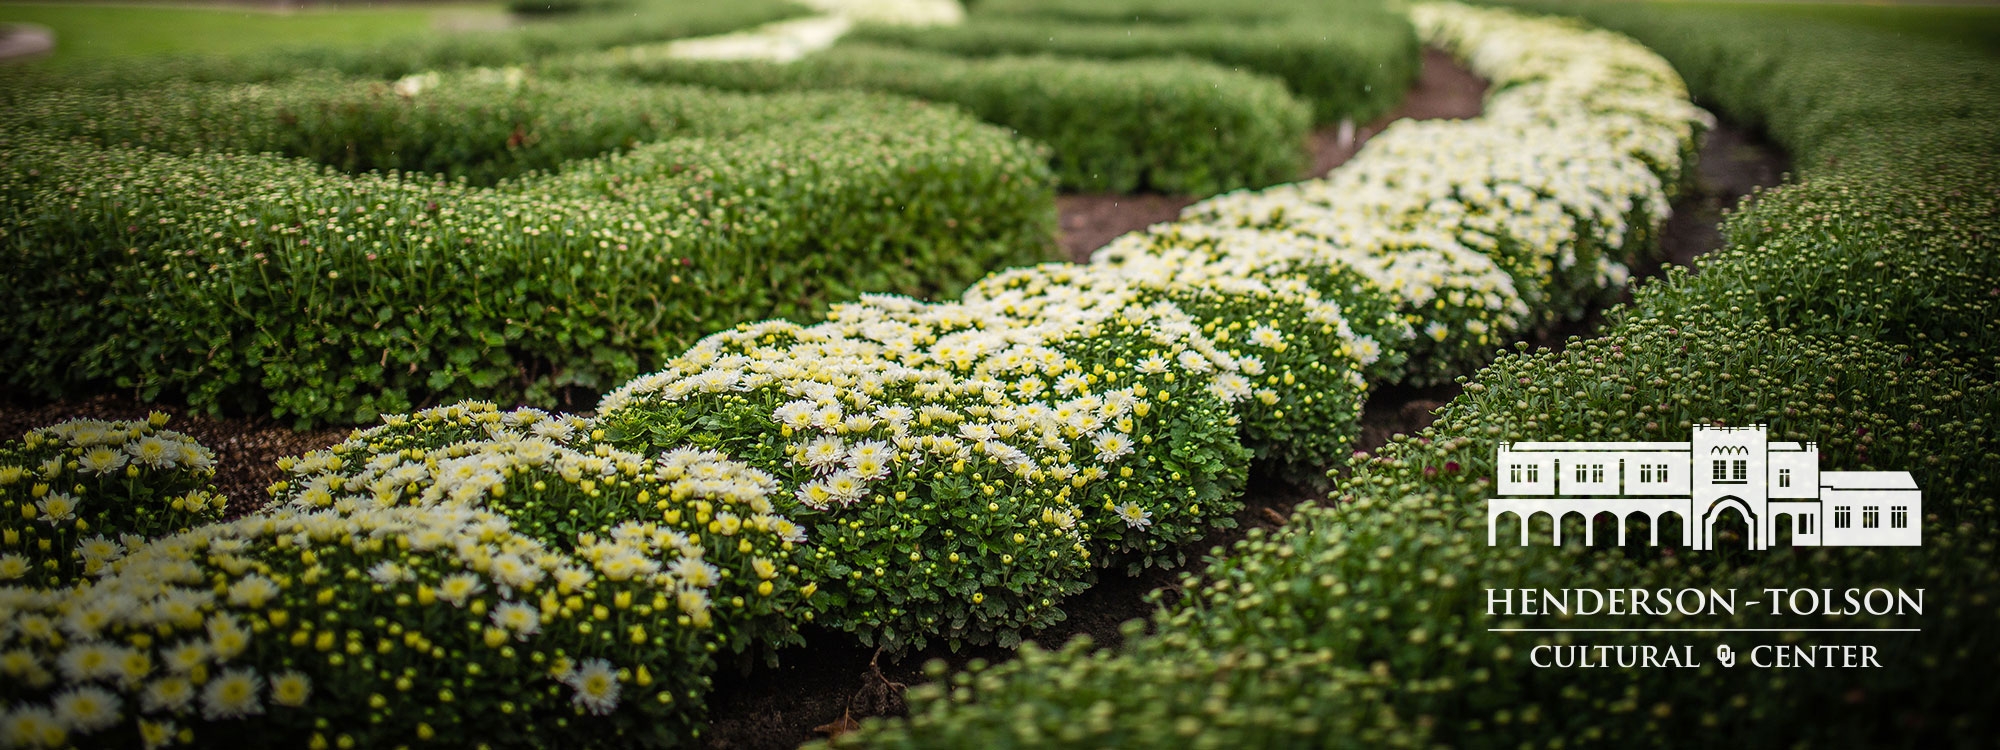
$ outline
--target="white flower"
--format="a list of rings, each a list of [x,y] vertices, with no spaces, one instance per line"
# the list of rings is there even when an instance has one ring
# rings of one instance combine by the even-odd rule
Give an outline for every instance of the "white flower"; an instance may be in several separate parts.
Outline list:
[[[271,679],[271,700],[274,704],[291,707],[303,706],[310,697],[312,689],[311,682],[307,675],[296,671],[289,671],[273,675]]]
[[[251,574],[240,579],[228,587],[228,599],[231,604],[255,609],[263,606],[265,602],[279,593],[279,589],[276,583],[270,579],[258,574]]]
[[[836,499],[824,480],[817,480],[801,486],[795,493],[796,499],[802,504],[815,510],[826,510]]]
[[[833,500],[843,505],[850,505],[864,497],[868,492],[866,482],[856,473],[850,470],[842,470],[825,479],[825,488]]]
[[[237,718],[264,713],[259,698],[263,682],[255,672],[245,667],[226,671],[211,681],[202,691],[202,710],[204,717],[213,720]]]
[[[1149,527],[1152,523],[1152,514],[1135,503],[1129,502],[1115,507],[1115,514],[1131,528],[1142,529]]]
[[[385,587],[393,586],[414,576],[408,570],[392,561],[385,560],[370,568],[368,574],[373,581]]]
[[[541,623],[538,610],[533,606],[516,602],[506,602],[494,609],[490,616],[495,625],[513,632],[519,640],[523,640],[539,631]]]
[[[76,510],[79,504],[73,497],[64,493],[53,492],[36,503],[39,514],[39,519],[52,525],[74,519]]]
[[[615,709],[619,699],[621,687],[617,679],[616,671],[609,661],[599,658],[586,659],[563,677],[562,681],[576,691],[572,701],[595,715],[609,714]]]
[[[101,642],[89,642],[76,645],[64,652],[57,662],[66,680],[76,682],[114,676],[119,672],[120,654],[116,648]]]
[[[467,573],[460,573],[446,577],[440,581],[437,591],[437,597],[457,606],[463,607],[471,597],[485,591],[485,585],[477,576]]]
[[[1269,326],[1258,326],[1250,332],[1249,339],[1252,344],[1266,348],[1275,348],[1284,342],[1283,334],[1276,329]]]
[[[119,722],[122,702],[111,692],[92,686],[74,688],[57,696],[53,702],[57,718],[76,732],[85,734],[95,732]]]
[[[13,747],[32,747],[59,746],[67,744],[64,740],[66,728],[49,709],[36,706],[20,706],[0,716],[0,746]]]
[[[830,472],[845,459],[846,453],[844,442],[838,437],[827,436],[816,439],[808,443],[800,452],[800,460],[807,466],[820,473]]]
[[[110,473],[124,467],[128,460],[127,456],[124,452],[105,446],[97,446],[85,451],[79,460],[80,466],[83,471],[101,475]]]
[[[180,457],[180,451],[165,440],[160,440],[160,436],[145,436],[126,445],[126,452],[141,464],[155,468],[174,468],[174,458]]]
[[[720,569],[696,557],[681,557],[668,567],[669,571],[680,581],[687,586],[697,588],[708,588],[713,586],[720,580]]]
[[[1097,452],[1096,457],[1099,463],[1109,464],[1131,453],[1133,449],[1133,442],[1130,437],[1114,430],[1107,429],[1099,432],[1093,436],[1093,444]]]

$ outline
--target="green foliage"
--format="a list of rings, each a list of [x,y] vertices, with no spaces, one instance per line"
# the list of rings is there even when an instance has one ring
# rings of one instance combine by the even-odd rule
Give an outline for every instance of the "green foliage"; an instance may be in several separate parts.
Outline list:
[[[1051,147],[1053,167],[1066,190],[1128,192],[1144,190],[1201,195],[1294,179],[1303,171],[1310,110],[1275,80],[1191,60],[1096,61],[1044,56],[967,59],[934,53],[857,44],[843,45],[793,63],[681,60],[644,47],[575,58],[550,66],[552,72],[611,76],[655,83],[690,83],[729,90],[768,91],[856,88],[894,93],[952,105]]]
[[[214,492],[207,481],[213,475],[214,453],[180,433],[161,430],[168,418],[161,412],[144,421],[120,422],[74,420],[29,432],[19,440],[0,443],[0,582],[51,588],[103,573],[108,565],[144,541],[221,519],[227,499]]]
[[[1343,12],[1310,17],[1273,19],[1254,25],[1229,23],[1143,24],[1129,22],[1083,23],[1059,19],[987,18],[977,14],[964,26],[932,28],[868,26],[856,30],[848,40],[977,57],[1048,54],[1079,58],[1119,60],[1181,56],[1282,79],[1293,94],[1310,102],[1317,122],[1366,122],[1389,112],[1415,80],[1421,60],[1419,44],[1406,18],[1380,9],[1356,5]]]
[[[550,405],[564,387],[601,390],[642,371],[710,330],[747,319],[806,315],[860,291],[948,292],[993,266],[1030,259],[1049,246],[1054,226],[1042,153],[951,111],[879,97],[813,94],[755,97],[676,91],[633,97],[662,108],[633,110],[599,88],[602,120],[533,119],[544,139],[527,149],[496,143],[507,126],[448,128],[446,112],[367,88],[301,86],[269,96],[305,102],[322,90],[355,105],[287,122],[283,105],[248,111],[208,127],[180,126],[218,148],[235,139],[328,157],[368,154],[495,177],[640,135],[651,121],[701,136],[670,138],[483,189],[418,174],[340,175],[303,160],[199,151],[178,155],[123,145],[101,146],[30,132],[10,136],[0,158],[1,307],[13,323],[0,346],[16,363],[8,382],[49,395],[115,382],[151,398],[173,393],[200,409],[263,411],[301,423],[365,421],[427,403],[470,396]],[[29,112],[54,112],[50,126],[120,139],[147,135],[91,122],[73,96]],[[527,86],[490,106],[520,113],[568,107],[544,88]],[[447,102],[469,101],[504,85],[469,77],[439,84]],[[209,94],[257,98],[259,88]]]

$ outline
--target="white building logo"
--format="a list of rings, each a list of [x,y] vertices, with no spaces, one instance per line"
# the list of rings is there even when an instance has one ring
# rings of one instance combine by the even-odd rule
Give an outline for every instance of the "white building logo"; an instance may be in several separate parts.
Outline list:
[[[1694,426],[1690,442],[1504,442],[1497,448],[1498,497],[1488,500],[1489,546],[1497,546],[1497,523],[1510,512],[1519,522],[1522,546],[1529,543],[1530,520],[1537,514],[1549,514],[1555,544],[1561,545],[1562,519],[1573,512],[1585,518],[1585,544],[1593,544],[1594,519],[1607,512],[1616,518],[1620,545],[1625,544],[1626,521],[1639,513],[1649,519],[1650,543],[1658,546],[1661,522],[1671,514],[1679,517],[1683,547],[1712,551],[1714,525],[1725,509],[1735,509],[1750,526],[1749,549],[1762,550],[1776,545],[1782,529],[1789,529],[1792,546],[1921,546],[1921,494],[1909,472],[1820,472],[1816,443],[1770,442],[1765,424],[1746,427]]]

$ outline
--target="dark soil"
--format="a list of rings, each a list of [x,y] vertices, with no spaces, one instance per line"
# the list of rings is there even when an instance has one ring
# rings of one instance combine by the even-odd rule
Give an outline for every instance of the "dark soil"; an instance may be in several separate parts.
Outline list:
[[[954,654],[940,646],[894,658],[862,647],[844,633],[807,629],[807,645],[784,652],[782,666],[719,674],[711,698],[711,748],[792,748],[854,719],[902,712],[901,686],[922,682],[921,665],[937,657],[959,666],[976,657],[997,662],[1011,657],[1011,650],[994,647],[968,648]],[[239,514],[262,504],[267,486],[280,477],[275,460],[330,445],[347,435],[347,427],[298,432],[265,418],[216,419],[189,415],[184,408],[143,404],[128,394],[49,402],[0,391],[0,437],[72,418],[137,419],[156,409],[174,415],[167,428],[189,434],[217,452],[217,484]],[[1726,124],[1711,134],[1701,156],[1698,181],[1678,202],[1661,241],[1667,263],[1682,265],[1721,244],[1715,226],[1722,212],[1758,187],[1777,184],[1787,166],[1783,158],[1752,135]],[[1134,578],[1109,570],[1095,587],[1063,603],[1070,619],[1035,636],[1040,643],[1059,644],[1083,634],[1106,646],[1120,642],[1120,625],[1151,613],[1150,592],[1171,596],[1181,572],[1150,570]],[[1116,235],[1175,217],[1191,199],[1168,196],[1065,196],[1059,199],[1066,250],[1078,260]],[[1391,386],[1377,389],[1366,406],[1358,450],[1373,452],[1397,433],[1412,434],[1431,422],[1434,410],[1458,394],[1457,386],[1418,388]],[[1393,117],[1470,117],[1478,114],[1485,83],[1435,51],[1427,54],[1422,78]],[[1189,550],[1189,569],[1198,569],[1201,555],[1240,539],[1248,528],[1281,526],[1297,504],[1322,495],[1259,472],[1252,477],[1244,509],[1234,516],[1238,528],[1216,532]],[[1314,135],[1315,176],[1350,158],[1360,142],[1380,131],[1391,118],[1357,128],[1349,141],[1335,127]],[[1533,345],[1559,347],[1569,335],[1586,335],[1597,328],[1602,312],[1531,336]],[[1660,275],[1661,263],[1633,268],[1635,277]]]
[[[1462,119],[1479,115],[1487,84],[1439,50],[1426,49],[1420,75],[1402,104],[1388,115],[1365,125],[1331,125],[1311,134],[1307,146],[1311,154],[1311,167],[1306,177],[1320,177],[1354,156],[1364,142],[1398,119]],[[1161,195],[1076,194],[1059,196],[1060,242],[1066,257],[1075,262],[1086,262],[1090,253],[1120,235],[1177,218],[1181,210],[1199,199],[1191,196]]]

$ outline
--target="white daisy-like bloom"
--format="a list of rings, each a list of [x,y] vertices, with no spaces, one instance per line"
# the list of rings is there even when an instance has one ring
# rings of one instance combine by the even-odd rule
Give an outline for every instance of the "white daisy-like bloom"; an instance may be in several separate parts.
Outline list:
[[[527,590],[538,584],[546,575],[543,569],[516,554],[502,554],[493,556],[488,569],[491,576],[501,584],[516,589]]]
[[[97,535],[86,539],[80,542],[77,548],[77,552],[84,561],[101,563],[110,562],[124,556],[126,550],[124,545],[101,535]]]
[[[1152,525],[1152,514],[1134,502],[1128,502],[1115,507],[1114,511],[1119,519],[1125,522],[1130,528],[1139,529],[1144,529]]]
[[[866,496],[868,492],[867,483],[860,475],[852,470],[843,470],[830,475],[825,481],[825,486],[833,501],[843,505],[851,505]]]
[[[541,624],[539,612],[535,607],[520,602],[506,602],[495,608],[490,614],[490,618],[495,625],[513,633],[518,640],[524,640],[539,631]]]
[[[260,574],[252,574],[239,579],[228,587],[227,593],[228,601],[233,605],[247,607],[254,609],[260,608],[280,591],[276,582]]]
[[[803,527],[783,517],[777,517],[771,523],[771,530],[780,540],[796,543],[804,543],[807,538]]]
[[[168,676],[149,683],[141,695],[142,710],[147,713],[177,713],[189,706],[195,698],[196,693],[194,685],[185,677],[177,676]]]
[[[1249,341],[1253,344],[1266,348],[1276,348],[1284,343],[1284,336],[1280,331],[1269,326],[1257,326],[1249,332]]]
[[[9,747],[38,747],[62,745],[68,729],[52,710],[40,706],[20,705],[0,715],[0,744]]]
[[[114,725],[120,720],[122,701],[112,692],[93,686],[83,686],[73,688],[56,696],[53,701],[56,718],[78,734],[90,734]]]
[[[833,505],[836,499],[825,480],[815,480],[800,486],[794,493],[795,498],[803,505],[811,509],[824,511]]]
[[[264,713],[264,709],[260,699],[262,679],[252,670],[245,667],[226,671],[212,679],[203,689],[201,695],[203,716],[210,720],[232,719]]]
[[[1133,449],[1133,440],[1127,435],[1111,430],[1103,430],[1095,434],[1092,440],[1096,453],[1096,460],[1102,464],[1110,464],[1131,453]]]
[[[111,447],[101,445],[86,450],[78,460],[82,471],[100,475],[107,474],[123,468],[129,460],[127,454]]]
[[[676,606],[685,614],[696,617],[700,617],[708,614],[710,599],[706,591],[701,589],[683,589],[676,594]]]
[[[19,554],[9,553],[0,555],[0,581],[6,581],[24,578],[31,568],[30,564],[27,558]]]
[[[76,513],[79,503],[71,496],[65,493],[57,492],[52,492],[34,505],[39,512],[38,519],[52,525],[72,520],[76,517]]]
[[[206,663],[209,653],[207,641],[196,639],[184,641],[179,644],[162,650],[165,665],[169,671],[179,674],[187,674]]]
[[[842,463],[846,455],[846,447],[841,437],[825,436],[814,440],[806,444],[799,453],[799,462],[819,473],[829,472]]]
[[[436,592],[439,598],[456,606],[463,607],[474,596],[485,590],[485,584],[475,575],[468,573],[458,573],[441,579]]]
[[[609,661],[599,658],[590,658],[582,661],[562,677],[562,681],[574,689],[573,702],[595,715],[605,715],[615,710],[620,697],[621,686],[617,678],[617,671]]]
[[[87,642],[74,645],[62,654],[56,662],[66,681],[77,682],[109,677],[117,674],[121,655],[116,647],[100,642]]]
[[[700,589],[711,588],[720,581],[720,570],[715,566],[699,558],[693,557],[681,557],[668,566],[668,570],[685,586]]]
[[[369,577],[377,584],[386,587],[392,586],[413,578],[413,574],[405,568],[392,561],[385,560],[371,567],[368,573]]]
[[[272,675],[270,682],[271,703],[278,705],[292,707],[303,706],[310,698],[313,686],[307,674],[295,671],[288,671]]]
[[[132,460],[153,468],[174,468],[174,458],[180,458],[180,450],[170,442],[154,434],[128,443],[124,448],[127,454],[132,454]]]

